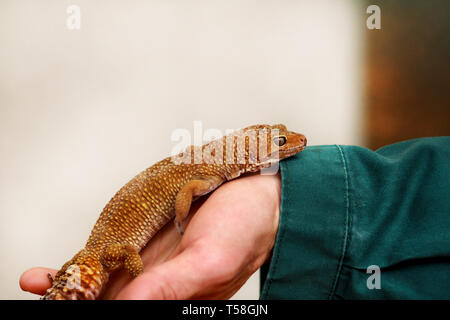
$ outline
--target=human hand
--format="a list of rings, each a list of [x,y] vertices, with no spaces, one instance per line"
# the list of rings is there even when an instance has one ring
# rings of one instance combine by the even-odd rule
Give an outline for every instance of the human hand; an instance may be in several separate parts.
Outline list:
[[[273,247],[278,227],[281,189],[280,174],[276,175],[254,175],[240,178],[229,182],[220,187],[204,202],[197,201],[193,205],[190,216],[184,224],[186,229],[183,236],[179,235],[173,223],[166,225],[149,243],[141,252],[144,268],[144,273],[130,281],[130,276],[123,270],[114,273],[100,298],[107,299],[227,299],[234,295],[247,280],[268,258]],[[42,295],[51,284],[47,276],[49,272],[53,277],[58,270],[43,268],[33,268],[23,273],[20,280],[20,285],[23,290]]]

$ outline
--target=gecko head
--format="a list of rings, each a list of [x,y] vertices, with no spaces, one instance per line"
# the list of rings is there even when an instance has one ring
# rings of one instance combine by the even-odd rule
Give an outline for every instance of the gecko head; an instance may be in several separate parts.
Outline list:
[[[270,143],[270,148],[271,158],[278,156],[280,160],[294,155],[302,151],[306,147],[307,143],[306,137],[302,134],[294,132],[287,130],[286,125],[278,124],[271,126]]]
[[[286,125],[280,124],[274,125],[261,125],[251,126],[243,129],[245,136],[250,136],[248,145],[251,145],[252,136],[258,138],[253,138],[258,146],[258,156],[256,162],[258,167],[265,166],[272,162],[281,160],[294,155],[302,151],[306,147],[307,141],[306,137],[302,134],[287,130]],[[249,134],[253,131],[256,135]]]

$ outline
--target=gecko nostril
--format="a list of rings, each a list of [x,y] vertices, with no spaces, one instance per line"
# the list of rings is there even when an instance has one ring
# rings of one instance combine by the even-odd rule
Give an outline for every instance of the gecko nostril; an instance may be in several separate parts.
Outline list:
[[[305,146],[307,145],[307,141],[306,136],[305,138],[304,136],[300,138],[300,140],[304,147]]]

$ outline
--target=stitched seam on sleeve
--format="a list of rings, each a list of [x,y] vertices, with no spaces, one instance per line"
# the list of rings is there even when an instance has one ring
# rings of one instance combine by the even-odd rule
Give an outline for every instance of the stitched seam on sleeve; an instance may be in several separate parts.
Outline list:
[[[340,155],[342,163],[344,175],[345,193],[344,191],[345,205],[346,205],[345,212],[344,234],[343,236],[341,250],[341,254],[337,268],[335,278],[332,285],[328,298],[329,300],[333,298],[341,274],[343,262],[345,257],[348,245],[349,231],[350,224],[349,205],[349,187],[348,178],[347,167],[344,155],[342,150],[339,145],[336,145]]]
[[[266,290],[262,294],[263,299],[268,296],[270,291],[273,279],[273,275],[276,274],[278,262],[285,231],[284,226],[280,231],[279,238],[276,242],[274,247],[275,259],[272,266],[272,262],[268,272],[267,277],[267,282],[268,281]],[[287,201],[289,198],[290,189],[288,185],[289,183],[289,179],[285,178],[286,199],[281,198],[280,208],[283,201]],[[288,175],[287,170],[288,172],[288,166],[286,166],[283,168],[286,174],[283,176],[287,177]],[[281,226],[281,207],[280,209],[279,224],[279,229]],[[287,217],[289,210],[286,210],[285,215],[285,219]],[[283,198],[283,190],[281,190],[281,195]],[[279,243],[277,247],[277,242]]]

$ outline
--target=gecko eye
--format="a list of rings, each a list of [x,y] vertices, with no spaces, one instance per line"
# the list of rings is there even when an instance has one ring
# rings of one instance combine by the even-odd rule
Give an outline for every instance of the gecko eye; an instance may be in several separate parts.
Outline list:
[[[283,136],[277,136],[279,137],[275,137],[273,141],[275,145],[279,146],[283,146],[287,142],[287,138]]]

